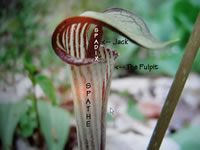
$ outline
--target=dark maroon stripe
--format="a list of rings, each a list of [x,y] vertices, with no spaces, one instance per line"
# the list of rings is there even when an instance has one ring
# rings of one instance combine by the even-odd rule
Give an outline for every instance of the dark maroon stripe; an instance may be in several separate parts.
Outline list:
[[[78,45],[79,45],[78,49],[78,53],[79,53],[78,57],[81,58],[81,44],[80,46],[81,42],[81,35],[82,29],[84,25],[84,24],[81,23],[79,30],[78,37],[79,37],[78,40]]]
[[[65,45],[65,49],[68,49],[67,44],[66,38],[67,30],[68,27],[66,27],[66,29],[64,33],[64,39]]]
[[[63,40],[62,42],[63,37],[63,33],[65,30],[63,27],[61,30],[58,38],[59,42],[63,49],[64,49]]]
[[[88,58],[86,57],[87,55],[87,50],[88,52],[87,48],[88,50],[87,45],[87,32],[90,25],[91,24],[87,24],[84,31],[83,38],[84,44],[85,54],[85,58]]]
[[[76,47],[76,37],[77,39],[76,35],[77,23],[74,28],[73,35],[74,33],[73,37],[73,41],[74,53],[75,58],[77,56]]]
[[[108,62],[106,65],[106,81],[108,81]],[[108,61],[106,55],[107,57],[106,52],[106,50],[109,48],[104,49],[106,48],[102,49],[104,50],[103,53],[104,51],[104,56],[106,61]],[[110,64],[109,63],[109,65],[110,65]]]
[[[111,55],[111,51],[110,48],[108,52],[109,54],[109,61],[108,59],[109,63],[110,69],[109,71],[111,75],[112,66],[111,68],[111,65],[112,60]]]
[[[70,37],[72,26],[69,26],[68,35],[68,55],[71,55],[71,44],[70,46],[71,36]]]

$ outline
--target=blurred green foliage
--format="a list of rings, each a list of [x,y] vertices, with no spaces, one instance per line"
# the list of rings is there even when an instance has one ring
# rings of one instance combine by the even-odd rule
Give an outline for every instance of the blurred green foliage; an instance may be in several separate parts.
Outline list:
[[[129,116],[135,119],[142,121],[146,121],[147,118],[146,117],[141,111],[136,103],[136,100],[132,97],[134,96],[130,95],[128,91],[119,92],[113,91],[110,92],[120,95],[119,96],[126,98],[124,99],[127,99],[128,102],[127,109],[126,111]],[[111,116],[107,116],[107,117],[110,122],[111,119],[111,121],[115,119],[110,115]]]
[[[70,122],[70,113],[62,109],[57,106],[53,106],[49,103],[44,101],[38,101],[38,106],[39,118],[41,125],[41,129],[44,135],[46,141],[48,145],[48,149],[51,150],[63,150],[69,134]]]
[[[21,116],[22,115],[26,112],[27,108],[27,104],[22,101],[20,102],[18,102],[6,104],[0,104],[0,137],[2,144],[2,146],[3,150],[10,150],[14,147],[12,145],[14,133]]]
[[[20,135],[25,138],[29,137],[33,135],[34,131],[38,126],[37,120],[36,111],[32,104],[32,101],[34,100],[27,99],[26,101],[28,105],[27,104],[27,108],[26,112],[21,115],[19,122],[19,129],[18,131],[19,135]]]
[[[35,77],[36,84],[37,83],[38,83],[44,92],[46,96],[47,95],[51,101],[52,105],[56,105],[56,93],[55,93],[56,91],[54,86],[52,82],[47,76],[39,74],[38,73]]]
[[[41,34],[43,28],[44,28],[42,24],[41,23],[45,13],[46,13],[43,8],[45,7],[45,1],[37,1],[25,0],[27,1],[19,0],[15,0],[13,1],[1,1],[1,8],[2,6],[0,13],[2,17],[1,16],[0,22],[1,26],[0,31],[1,38],[0,43],[1,47],[0,48],[1,49],[0,54],[0,63],[3,64],[3,69],[19,69],[19,66],[17,65],[18,61],[22,57],[30,62],[31,62],[33,58],[32,56],[42,47],[41,42],[39,38],[38,39],[38,34]]]
[[[146,118],[141,112],[135,102],[131,97],[130,99],[129,97],[128,102],[127,114],[132,117],[139,120],[144,121],[146,120]]]

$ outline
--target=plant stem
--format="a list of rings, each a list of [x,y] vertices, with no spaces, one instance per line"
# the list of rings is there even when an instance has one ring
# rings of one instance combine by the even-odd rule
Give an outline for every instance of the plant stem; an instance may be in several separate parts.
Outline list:
[[[159,119],[157,124],[155,128],[151,139],[147,149],[150,150],[159,150],[161,144],[166,132],[174,112],[178,102],[186,81],[190,72],[190,71],[196,55],[200,46],[200,14],[199,12],[193,31],[187,44],[186,49],[184,53],[184,55],[180,64],[173,83],[171,87],[166,100]]]
[[[39,130],[40,129],[40,125],[39,116],[38,108],[37,99],[35,95],[35,84],[33,88],[34,89],[33,94],[33,103],[36,114],[36,118],[38,125]]]
[[[31,72],[29,75],[30,80],[31,79],[33,87],[32,92],[32,98],[33,106],[35,110],[36,116],[36,120],[38,127],[37,129],[38,133],[37,135],[36,133],[35,144],[40,147],[41,147],[43,143],[43,139],[40,126],[39,114],[38,107],[38,101],[35,94],[36,93],[35,90],[36,86],[36,82],[34,76],[33,72],[32,74]]]
[[[29,77],[31,81],[33,86],[32,89],[32,98],[34,99],[32,99],[34,110],[35,108],[36,116],[36,120],[38,124],[39,129],[40,127],[39,120],[39,116],[37,104],[37,99],[35,94],[35,90],[36,82],[34,76],[34,74],[30,72],[29,73]]]

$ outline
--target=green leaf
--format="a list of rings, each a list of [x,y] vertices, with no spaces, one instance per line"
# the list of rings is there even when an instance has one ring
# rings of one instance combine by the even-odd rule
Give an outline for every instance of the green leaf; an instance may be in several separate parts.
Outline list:
[[[102,22],[102,24],[123,35],[133,42],[141,46],[148,48],[161,48],[171,43],[176,41],[162,42],[161,42],[153,37],[144,21],[140,17],[133,13],[127,10],[122,9],[118,8],[113,8],[105,10],[104,13],[100,13],[91,11],[88,11],[80,15],[82,16],[92,18],[98,20]]]
[[[24,66],[26,70],[28,70],[32,75],[35,71],[36,73],[36,66],[31,63],[25,62],[24,60]]]
[[[22,114],[26,112],[27,108],[27,104],[23,101],[19,101],[21,102],[12,103],[0,104],[0,137],[3,145],[3,149],[5,150],[9,150],[12,149],[12,142],[14,133],[19,120]]]
[[[192,3],[192,1],[188,0],[178,0],[175,4],[173,8],[174,19],[176,23],[179,27],[183,26],[184,27],[191,32],[193,27],[193,25],[198,15],[198,14],[200,7],[197,5]],[[193,9],[192,10],[192,11],[189,10]]]
[[[39,118],[42,132],[48,145],[48,149],[51,150],[61,150],[63,149],[68,137],[70,124],[69,125],[70,114],[66,111],[56,106],[52,106],[50,103],[42,101],[38,101],[38,106]]]
[[[181,37],[181,42],[180,40],[179,45],[184,51],[184,49],[192,31],[193,27],[193,25],[198,15],[200,8],[193,0],[177,0],[174,5],[173,8],[172,13],[173,11],[173,16],[174,22],[176,25],[178,32],[176,32],[177,36],[180,37]]]
[[[140,111],[137,106],[134,102],[134,100],[130,98],[128,101],[128,107],[127,111],[128,115],[132,117],[142,121],[146,120],[146,118]]]
[[[19,122],[19,127],[20,135],[25,138],[32,136],[34,131],[38,126],[37,122],[36,111],[33,104],[32,104],[28,106],[28,111],[27,109],[26,113],[22,114],[22,115]],[[28,99],[27,103],[29,101]]]
[[[176,133],[171,136],[170,137],[179,144],[180,144],[181,150],[199,150],[200,146],[200,127],[199,125],[197,126],[193,126],[186,128],[182,129]]]
[[[54,86],[52,82],[48,77],[44,75],[39,74],[35,76],[36,83],[38,83],[46,95],[47,96],[48,96],[51,101],[52,104],[55,105],[56,105],[56,97],[55,90]]]

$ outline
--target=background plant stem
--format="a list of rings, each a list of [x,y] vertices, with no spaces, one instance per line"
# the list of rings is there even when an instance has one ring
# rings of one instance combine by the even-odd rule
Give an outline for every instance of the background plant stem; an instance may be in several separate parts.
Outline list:
[[[42,145],[43,139],[42,141],[42,136],[39,117],[38,105],[38,101],[35,94],[36,93],[35,90],[36,82],[34,76],[34,74],[32,73],[30,73],[30,78],[32,82],[33,87],[32,96],[33,100],[32,98],[34,108],[35,110],[36,115],[36,119],[38,127],[37,129],[38,133],[37,135],[36,133],[35,144],[39,147],[43,146]]]
[[[199,13],[192,33],[188,42],[185,50],[184,55],[180,64],[173,83],[171,87],[166,100],[159,119],[157,124],[155,128],[151,139],[147,149],[150,150],[159,150],[161,144],[166,132],[174,112],[178,102],[186,81],[190,72],[190,71],[196,55],[200,46],[200,13]]]

